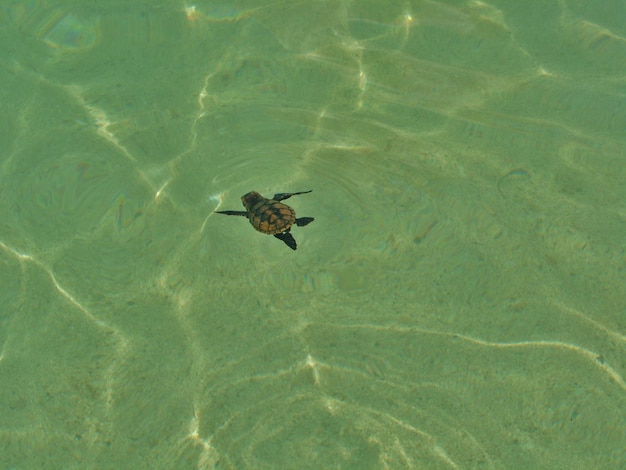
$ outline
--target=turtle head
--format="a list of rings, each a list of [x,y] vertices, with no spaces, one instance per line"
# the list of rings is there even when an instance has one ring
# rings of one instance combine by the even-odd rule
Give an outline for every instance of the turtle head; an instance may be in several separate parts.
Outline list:
[[[253,191],[251,191],[241,197],[242,202],[245,208],[249,210],[251,206],[252,207],[258,202],[264,199],[265,199],[262,195],[257,192]]]

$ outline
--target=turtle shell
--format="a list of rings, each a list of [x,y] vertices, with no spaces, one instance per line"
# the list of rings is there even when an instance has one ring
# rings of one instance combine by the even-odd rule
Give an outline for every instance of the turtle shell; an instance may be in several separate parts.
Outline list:
[[[273,235],[287,231],[295,221],[295,211],[290,207],[275,200],[265,198],[260,194],[253,191],[242,196],[242,202],[247,211],[249,221],[256,230],[263,233]]]

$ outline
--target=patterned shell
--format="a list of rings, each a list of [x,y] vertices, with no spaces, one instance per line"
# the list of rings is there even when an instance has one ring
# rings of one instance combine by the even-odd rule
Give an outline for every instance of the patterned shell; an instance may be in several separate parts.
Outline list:
[[[290,207],[275,200],[265,198],[257,192],[252,191],[242,196],[242,202],[247,211],[249,220],[252,225],[257,231],[271,235],[281,233],[289,229],[295,221],[295,211]]]

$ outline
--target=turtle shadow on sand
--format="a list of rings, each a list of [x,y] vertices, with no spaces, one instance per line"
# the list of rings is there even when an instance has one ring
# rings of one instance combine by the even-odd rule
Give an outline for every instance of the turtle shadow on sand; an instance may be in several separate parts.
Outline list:
[[[253,191],[249,192],[241,197],[241,199],[246,211],[214,211],[217,213],[228,215],[244,216],[248,218],[252,226],[259,232],[271,235],[281,240],[292,249],[296,250],[297,244],[290,232],[290,229],[294,223],[298,226],[305,226],[314,221],[314,218],[308,217],[296,218],[295,210],[289,206],[280,202],[293,196],[310,193],[312,190],[292,193],[277,193],[270,199],[264,197],[257,192]]]

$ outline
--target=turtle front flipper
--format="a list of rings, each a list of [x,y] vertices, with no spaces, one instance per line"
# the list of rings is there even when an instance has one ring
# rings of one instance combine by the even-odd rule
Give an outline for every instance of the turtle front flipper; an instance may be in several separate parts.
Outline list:
[[[295,221],[296,225],[299,226],[305,226],[314,221],[315,219],[311,217],[303,217],[301,218],[297,218]]]
[[[293,250],[296,250],[297,246],[295,239],[293,237],[289,231],[286,232],[278,233],[273,236],[275,237],[282,241]]]
[[[225,211],[216,211],[214,212],[227,215],[246,216],[247,218],[248,214],[246,211],[236,211],[229,210]]]
[[[287,199],[291,197],[291,196],[305,194],[312,192],[312,189],[308,191],[291,193],[278,193],[274,195],[272,199],[276,201],[279,201]]]

